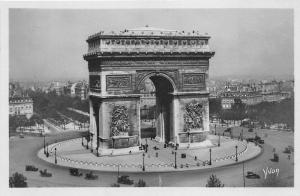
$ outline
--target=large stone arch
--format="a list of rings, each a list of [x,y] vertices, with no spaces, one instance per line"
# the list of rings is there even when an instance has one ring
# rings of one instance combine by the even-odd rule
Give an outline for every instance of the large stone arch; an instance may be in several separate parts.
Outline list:
[[[134,31],[134,33],[129,31],[124,34],[107,34],[99,33],[89,37],[87,41],[89,45],[88,53],[83,58],[88,61],[90,86],[90,90],[89,95],[91,107],[91,115],[96,114],[93,120],[90,132],[93,133],[94,142],[93,146],[99,149],[100,155],[106,154],[123,153],[127,153],[139,150],[141,143],[140,108],[140,99],[141,95],[138,90],[140,84],[147,78],[154,78],[163,83],[170,83],[170,85],[158,85],[162,88],[166,88],[168,92],[159,91],[169,98],[164,100],[160,95],[160,101],[169,106],[163,109],[168,110],[170,122],[168,128],[170,135],[168,136],[162,131],[158,133],[157,140],[163,142],[172,142],[181,147],[188,147],[199,146],[204,141],[209,130],[209,125],[208,92],[206,84],[208,76],[209,60],[214,54],[210,49],[208,45],[209,36],[189,34],[185,36],[172,31],[166,31],[162,30],[158,33],[154,33],[147,34],[148,29],[144,32]],[[152,40],[166,40],[152,44]],[[138,42],[128,42],[125,40],[135,40]],[[121,121],[116,122],[116,118],[121,118]]]

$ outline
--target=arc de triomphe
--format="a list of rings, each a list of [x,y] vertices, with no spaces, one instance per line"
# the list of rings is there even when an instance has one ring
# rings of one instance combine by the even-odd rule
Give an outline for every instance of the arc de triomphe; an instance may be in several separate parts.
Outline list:
[[[174,142],[179,148],[199,146],[204,141],[209,130],[209,111],[208,92],[206,84],[208,78],[209,62],[215,51],[211,51],[208,43],[210,36],[202,35],[197,32],[190,33],[147,27],[128,30],[118,33],[112,32],[108,33],[100,32],[88,37],[88,53],[84,55],[84,59],[88,62],[90,90],[89,94],[90,108],[90,132],[93,139],[93,145],[100,155],[126,153],[138,151],[141,140],[140,113],[140,101],[139,86],[147,78],[153,81],[156,91],[156,140],[163,142]]]

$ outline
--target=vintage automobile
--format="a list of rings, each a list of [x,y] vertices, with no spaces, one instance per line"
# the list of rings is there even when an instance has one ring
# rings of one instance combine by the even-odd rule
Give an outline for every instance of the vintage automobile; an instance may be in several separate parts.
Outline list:
[[[270,159],[274,162],[279,162],[279,157],[277,153],[274,153],[273,159]]]
[[[70,175],[75,176],[79,176],[77,177],[82,176],[82,172],[81,174],[77,168],[71,168],[69,169]]]
[[[231,128],[228,128],[223,131],[225,132],[229,132],[230,133],[231,132]]]
[[[90,172],[86,174],[85,179],[90,180],[94,180],[98,179],[98,175],[93,174],[93,173],[91,170]]]
[[[264,144],[264,140],[260,139],[258,140],[257,140],[259,144]]]
[[[258,179],[261,177],[259,175],[253,172],[249,171],[248,170],[246,177],[246,178],[253,179]]]
[[[37,169],[34,165],[26,165],[25,170],[26,171],[38,171],[38,167]]]
[[[52,177],[52,174],[46,171],[48,170],[46,169],[42,170],[40,170],[40,175],[43,177]]]
[[[247,138],[246,141],[249,142],[254,142],[255,141],[254,138]]]
[[[125,176],[127,175],[123,176],[119,176],[118,179],[118,183],[123,184],[132,185],[133,184],[133,180],[131,180],[130,181],[129,176]]]

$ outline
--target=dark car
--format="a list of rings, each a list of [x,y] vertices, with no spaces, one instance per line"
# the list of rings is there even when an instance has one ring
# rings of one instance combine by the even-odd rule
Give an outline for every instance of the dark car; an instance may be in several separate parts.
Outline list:
[[[249,128],[248,131],[249,132],[253,132],[253,128]]]
[[[254,138],[247,138],[246,141],[249,142],[254,142],[255,141]]]
[[[82,176],[82,172],[81,174],[77,168],[71,168],[69,169],[70,175],[75,176]]]
[[[133,180],[131,180],[130,181],[129,176],[119,176],[118,179],[118,183],[123,184],[132,185],[133,184]]]
[[[246,178],[253,179],[258,179],[261,177],[259,175],[253,172],[249,171],[248,170],[246,177]]]
[[[259,144],[264,144],[264,140],[260,139],[258,141]]]
[[[93,173],[91,170],[90,172],[86,174],[85,179],[90,180],[94,180],[98,179],[98,175],[93,174]]]
[[[42,170],[40,170],[40,175],[43,177],[52,177],[52,174],[46,171],[48,170],[46,169]]]
[[[38,171],[38,168],[34,167],[36,166],[30,165],[26,165],[25,170],[28,171]]]

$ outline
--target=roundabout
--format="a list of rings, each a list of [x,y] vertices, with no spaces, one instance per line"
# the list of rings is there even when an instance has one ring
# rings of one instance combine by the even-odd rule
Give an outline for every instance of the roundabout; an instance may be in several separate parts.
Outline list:
[[[212,145],[209,147],[189,148],[177,149],[170,147],[165,147],[163,143],[148,139],[143,139],[142,144],[148,144],[149,146],[147,153],[143,151],[124,155],[112,155],[100,156],[98,157],[96,153],[87,148],[80,138],[54,143],[48,146],[48,150],[49,156],[47,157],[43,148],[38,151],[38,157],[47,162],[58,166],[65,167],[99,171],[116,172],[120,171],[125,172],[143,173],[146,172],[169,172],[193,170],[203,170],[231,165],[246,161],[254,158],[262,152],[261,148],[253,143],[229,138],[231,137],[220,137],[220,145],[218,147],[219,137],[214,135],[209,135],[208,138]]]

